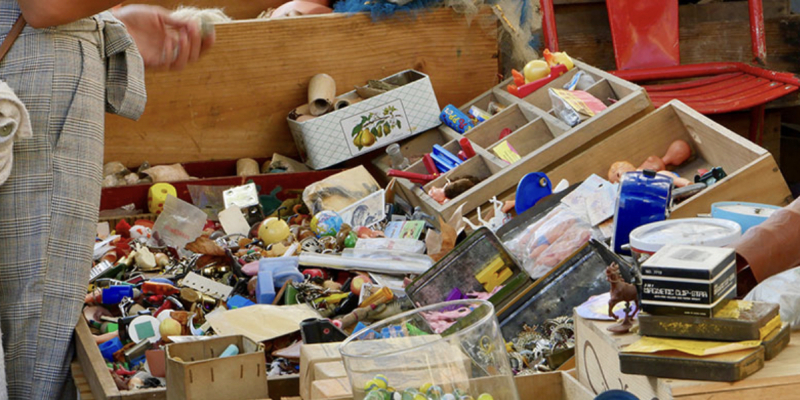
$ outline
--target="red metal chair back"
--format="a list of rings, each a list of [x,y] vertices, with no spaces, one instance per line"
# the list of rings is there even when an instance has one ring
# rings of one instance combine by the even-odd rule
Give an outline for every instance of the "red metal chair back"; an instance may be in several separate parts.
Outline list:
[[[680,65],[679,29],[678,0],[606,0],[616,61],[617,70],[665,67]]]

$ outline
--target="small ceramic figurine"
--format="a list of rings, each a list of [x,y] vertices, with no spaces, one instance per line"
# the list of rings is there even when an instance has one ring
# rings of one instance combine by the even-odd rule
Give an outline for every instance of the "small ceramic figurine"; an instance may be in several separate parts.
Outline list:
[[[636,169],[632,163],[625,161],[618,161],[611,165],[608,174],[608,178],[609,182],[614,183],[618,183],[621,179],[624,174],[628,172],[635,171]]]
[[[661,171],[666,169],[666,166],[663,160],[657,156],[654,155],[647,158],[644,163],[643,162],[637,170],[644,170]]]
[[[620,273],[619,267],[616,263],[612,263],[606,270],[606,277],[611,286],[608,312],[610,317],[616,319],[613,309],[619,302],[625,302],[625,316],[622,321],[617,324],[606,328],[611,332],[620,334],[628,332],[632,326],[632,321],[633,317],[640,308],[638,297],[638,293],[635,285],[625,282]],[[636,312],[631,309],[631,303],[635,304],[636,308]]]
[[[687,142],[683,140],[675,140],[669,147],[666,153],[662,158],[665,165],[670,166],[678,166],[682,164],[687,161],[690,157],[692,152],[691,148]]]

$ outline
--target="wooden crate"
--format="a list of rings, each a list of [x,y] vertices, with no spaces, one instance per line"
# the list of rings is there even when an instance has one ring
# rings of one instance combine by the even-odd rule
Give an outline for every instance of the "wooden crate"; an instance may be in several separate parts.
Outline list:
[[[493,197],[514,189],[521,178],[529,172],[549,170],[582,152],[651,111],[652,106],[646,92],[640,87],[580,62],[576,60],[574,69],[523,99],[511,95],[505,89],[507,81],[465,104],[461,109],[466,110],[473,104],[484,106],[492,101],[507,105],[506,109],[469,131],[463,136],[445,127],[430,131],[401,145],[401,152],[408,157],[416,158],[431,150],[432,144],[441,144],[446,149],[455,153],[460,150],[458,139],[467,137],[478,155],[426,185],[416,185],[405,179],[398,180],[411,194],[409,201],[430,213],[448,218],[463,204],[465,215],[483,205]],[[547,92],[547,88],[564,86],[579,70],[594,77],[597,82],[588,91],[607,103],[607,109],[575,127],[571,128],[554,116]],[[441,186],[446,182],[471,173],[484,180],[462,195],[441,205],[426,194],[432,186]],[[520,154],[521,160],[509,165],[494,154],[492,148],[507,140]],[[373,163],[385,173],[389,168],[387,156],[381,155]],[[427,173],[421,161],[417,161],[406,170],[412,172]],[[512,129],[512,134],[500,141],[499,134],[505,128]],[[608,99],[614,99],[613,105]]]
[[[87,381],[94,399],[101,400],[166,400],[166,388],[146,389],[134,391],[121,391],[117,389],[103,357],[85,320],[82,315],[76,327],[74,336],[77,359],[83,373],[83,378]],[[288,376],[268,377],[268,391],[273,399],[296,396],[299,394],[299,375],[289,375]]]
[[[531,398],[553,400],[591,400],[595,397],[592,392],[580,383],[577,379],[577,373],[574,369],[570,371],[559,371],[515,377],[514,381],[521,400],[526,400]],[[313,382],[310,397],[304,398],[308,400],[353,400],[349,379],[345,377],[317,381]],[[532,397],[533,392],[537,395]]]
[[[593,173],[605,178],[612,163],[626,160],[638,166],[650,155],[662,156],[671,143],[678,138],[687,141],[693,149],[696,157],[674,171],[691,180],[699,168],[722,167],[729,176],[676,206],[671,213],[671,218],[684,218],[710,212],[711,204],[720,201],[744,201],[786,206],[791,199],[788,187],[775,161],[770,153],[709,119],[677,100],[673,100],[652,113],[564,163],[546,171],[554,183],[566,178],[571,183],[582,181]]]
[[[307,101],[307,83],[314,74],[327,73],[336,80],[338,94],[344,93],[370,79],[377,79],[408,69],[415,69],[430,76],[440,105],[464,103],[497,83],[498,49],[496,30],[482,28],[497,21],[488,7],[470,25],[465,16],[446,7],[409,16],[401,15],[374,23],[368,14],[333,14],[271,20],[235,21],[216,25],[216,44],[200,61],[179,72],[147,72],[148,104],[144,114],[138,123],[114,116],[106,118],[105,161],[119,161],[128,166],[138,165],[146,160],[153,164],[249,157],[269,157],[275,152],[294,158],[298,154],[286,121],[287,114],[295,107]],[[251,13],[240,6],[227,7],[243,14]],[[197,5],[212,6],[212,0],[197,1]],[[226,7],[230,3],[217,0],[216,5]]]
[[[773,360],[766,362],[763,369],[748,378],[734,383],[693,381],[657,378],[638,375],[621,374],[618,353],[621,348],[638,340],[639,336],[635,334],[613,335],[605,329],[615,323],[586,320],[575,315],[577,341],[576,346],[576,362],[579,382],[595,394],[611,389],[621,389],[629,391],[641,399],[678,400],[710,400],[714,399],[737,400],[768,398],[796,398],[800,385],[800,333],[794,333],[788,346]]]

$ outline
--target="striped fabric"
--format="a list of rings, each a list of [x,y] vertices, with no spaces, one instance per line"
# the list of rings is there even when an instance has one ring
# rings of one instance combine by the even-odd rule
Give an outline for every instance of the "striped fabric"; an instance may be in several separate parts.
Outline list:
[[[107,14],[60,27],[38,30],[27,26],[0,66],[0,77],[10,85],[29,110],[35,138],[15,144],[13,170],[9,179],[0,189],[0,323],[5,354],[9,399],[55,399],[71,393],[63,393],[69,363],[73,357],[72,332],[78,320],[88,280],[99,205],[103,159],[104,113],[106,109],[136,119],[143,111],[145,99],[142,62],[123,26]],[[20,12],[15,0],[0,0],[0,32],[4,37]]]

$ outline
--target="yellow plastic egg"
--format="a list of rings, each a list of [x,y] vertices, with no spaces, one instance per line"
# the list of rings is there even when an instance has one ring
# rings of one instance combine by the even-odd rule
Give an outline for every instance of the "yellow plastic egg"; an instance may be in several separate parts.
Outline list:
[[[284,221],[273,217],[274,218],[268,218],[261,223],[258,230],[258,236],[266,245],[277,243],[282,241],[289,237],[290,231],[288,224]]]
[[[526,83],[529,83],[545,77],[550,74],[550,68],[545,60],[533,60],[528,63],[524,68],[523,72],[525,77]]]

